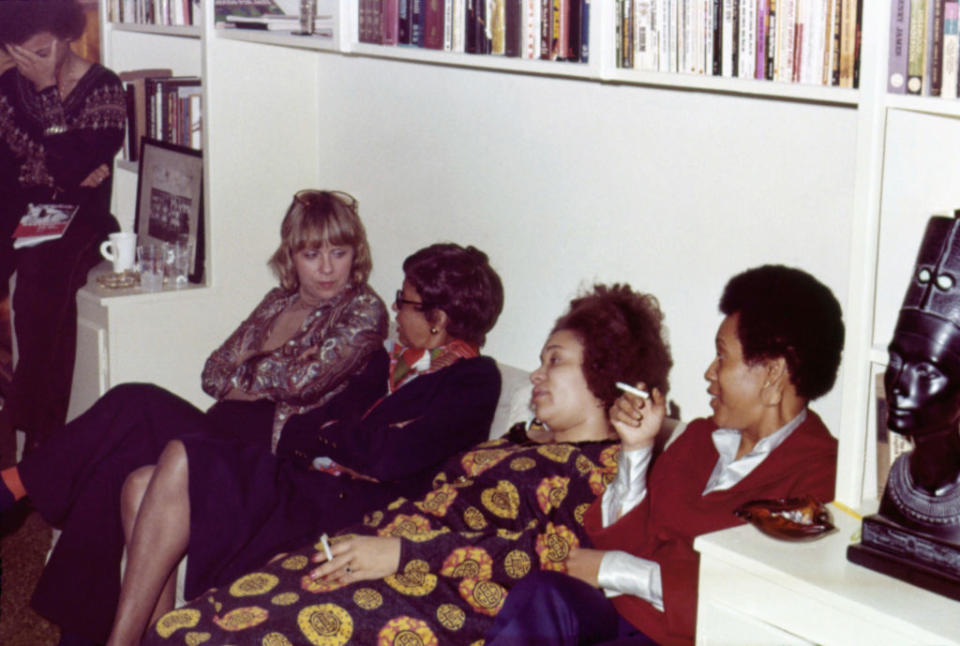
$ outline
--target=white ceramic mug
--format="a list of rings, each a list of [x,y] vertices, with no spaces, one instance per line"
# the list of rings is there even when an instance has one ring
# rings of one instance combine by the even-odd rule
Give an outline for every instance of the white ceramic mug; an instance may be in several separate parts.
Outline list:
[[[134,269],[136,258],[136,242],[137,236],[135,233],[123,232],[109,234],[108,240],[103,242],[100,247],[100,252],[103,257],[113,263],[113,272],[120,273]]]

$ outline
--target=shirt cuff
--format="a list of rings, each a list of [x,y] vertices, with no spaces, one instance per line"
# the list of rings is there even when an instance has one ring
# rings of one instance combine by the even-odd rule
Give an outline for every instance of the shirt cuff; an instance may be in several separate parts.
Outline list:
[[[606,489],[601,500],[602,522],[604,527],[611,525],[642,502],[646,493],[646,476],[654,448],[650,446],[629,451],[621,451],[618,460],[618,470],[614,480]]]
[[[644,599],[660,611],[664,610],[663,604],[662,581],[659,563],[638,557],[622,551],[607,551],[602,558],[598,574],[598,582],[607,597],[613,597],[622,594],[628,594]]]

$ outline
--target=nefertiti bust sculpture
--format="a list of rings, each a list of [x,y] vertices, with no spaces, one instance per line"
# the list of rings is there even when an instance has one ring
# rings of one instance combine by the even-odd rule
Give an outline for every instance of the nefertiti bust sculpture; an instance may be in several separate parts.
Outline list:
[[[889,348],[889,361],[885,376],[889,429],[912,438],[915,449],[899,457],[891,469],[878,514],[864,518],[862,545],[852,547],[848,552],[849,559],[960,600],[960,219],[936,216],[929,220]]]

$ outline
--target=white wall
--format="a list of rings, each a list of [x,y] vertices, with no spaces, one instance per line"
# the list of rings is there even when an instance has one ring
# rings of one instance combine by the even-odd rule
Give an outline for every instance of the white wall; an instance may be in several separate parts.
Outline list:
[[[444,239],[473,244],[487,252],[506,283],[506,308],[485,349],[498,359],[532,369],[548,329],[580,286],[596,281],[624,281],[658,296],[667,317],[675,361],[672,393],[685,419],[709,413],[702,374],[712,357],[714,332],[720,320],[716,307],[722,286],[733,273],[763,262],[779,262],[801,266],[827,282],[843,304],[846,299],[854,170],[856,112],[847,108],[442,67],[376,59],[325,55],[319,56],[320,156],[316,186],[346,190],[358,197],[375,256],[373,286],[388,300],[402,280],[401,260],[420,246]],[[836,432],[839,425],[839,392],[815,405]]]

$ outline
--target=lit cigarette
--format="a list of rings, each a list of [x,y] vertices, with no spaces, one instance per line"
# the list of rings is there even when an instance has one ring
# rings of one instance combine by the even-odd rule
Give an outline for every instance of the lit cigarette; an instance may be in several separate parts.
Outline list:
[[[616,382],[616,387],[625,392],[641,397],[645,399],[649,399],[650,397],[649,393],[645,391],[632,386],[623,382]]]
[[[329,546],[329,541],[328,537],[325,532],[320,538],[326,557],[328,561],[332,561],[333,557],[332,553]]]

